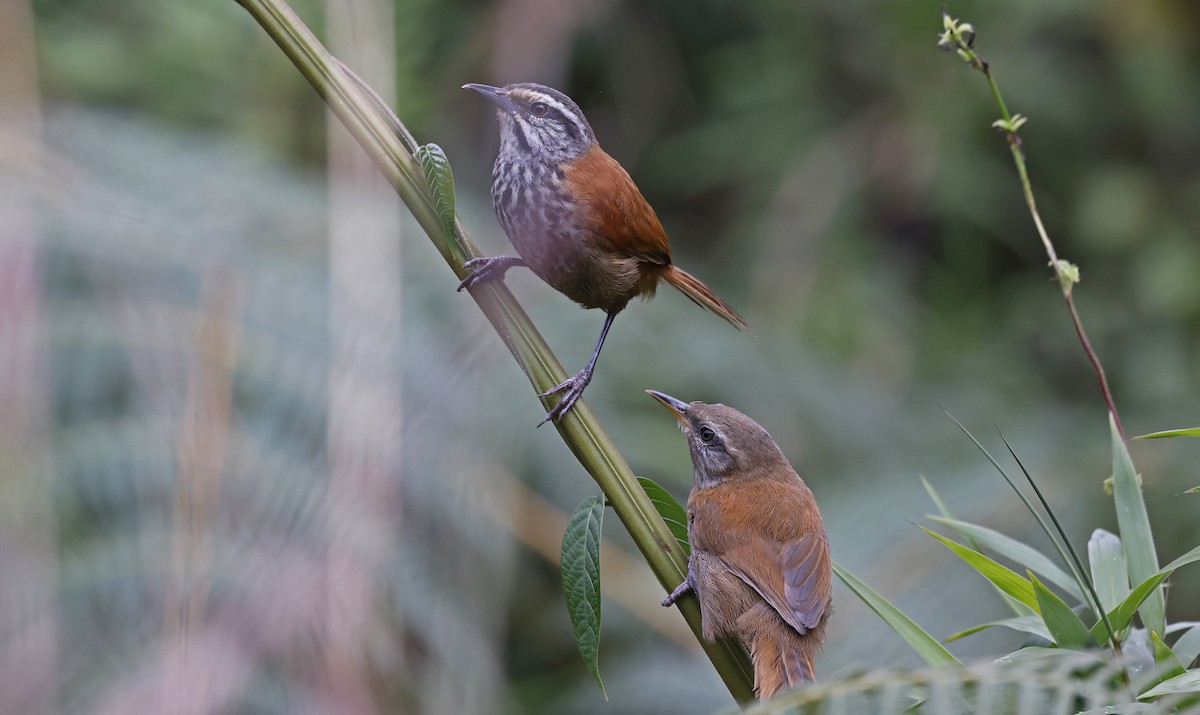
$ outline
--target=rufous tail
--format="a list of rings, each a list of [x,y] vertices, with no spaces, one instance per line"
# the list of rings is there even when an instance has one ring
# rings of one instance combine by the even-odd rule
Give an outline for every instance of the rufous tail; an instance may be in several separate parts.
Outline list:
[[[814,680],[814,657],[821,647],[824,639],[825,619],[821,619],[814,628],[801,634],[783,620],[776,611],[764,602],[760,602],[739,617],[737,623],[743,643],[749,650],[755,673],[754,687],[760,699],[767,700],[780,690],[797,686]]]
[[[662,274],[662,278],[676,288],[696,304],[709,310],[726,320],[739,329],[748,328],[747,322],[730,306],[717,296],[701,281],[685,271],[673,265],[668,265]]]
[[[767,700],[780,690],[814,681],[813,661],[814,651],[819,644],[791,632],[777,630],[757,633],[751,640],[750,649],[755,672],[755,690],[761,700]]]

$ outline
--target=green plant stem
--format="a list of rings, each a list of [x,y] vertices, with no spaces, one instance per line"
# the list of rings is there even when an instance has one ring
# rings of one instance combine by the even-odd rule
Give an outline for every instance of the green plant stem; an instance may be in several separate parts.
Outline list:
[[[1074,302],[1072,290],[1074,279],[1067,276],[1041,219],[1033,193],[1019,134],[1010,129],[1005,130],[1027,205],[1061,288],[1077,336],[1097,376],[1102,396],[1122,438],[1125,434],[1103,366],[1088,337]],[[988,65],[972,49],[963,47],[968,63],[984,75],[1005,122],[1011,125],[1012,119]]]
[[[342,68],[283,0],[234,0],[244,7],[286,54],[377,165],[460,280],[468,274],[463,261],[481,255],[459,221],[453,234],[446,233],[434,208],[421,167],[396,130],[397,119]],[[687,558],[610,438],[582,399],[555,425],[569,449],[598,484],[663,587],[669,591],[685,579]],[[567,374],[518,302],[502,283],[494,280],[475,287],[469,291],[539,394],[567,379]],[[681,612],[735,700],[743,704],[753,701],[752,667],[743,649],[734,641],[707,642],[701,635],[699,606],[693,595],[679,603]],[[543,406],[549,408],[554,397],[542,399]]]

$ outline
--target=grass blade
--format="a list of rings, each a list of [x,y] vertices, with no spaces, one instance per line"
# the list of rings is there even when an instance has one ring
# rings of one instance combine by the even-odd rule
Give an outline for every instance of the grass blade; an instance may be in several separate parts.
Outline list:
[[[1057,532],[1070,555],[1070,560],[1057,540],[1052,540],[1064,562],[1068,565],[1081,590],[1086,590],[1091,597],[1091,602],[1084,601],[1097,614],[1101,621],[1106,621],[1106,614],[1093,584],[1089,579],[1085,567],[1053,510],[1030,473],[1002,433],[1000,436],[1010,454],[1017,463],[1028,482],[1051,519]],[[1108,632],[1109,638],[1115,647],[1117,643],[1116,632],[1109,628]]]
[[[835,562],[833,566],[833,571],[843,583],[900,636],[931,666],[962,666],[961,662],[939,642],[883,597],[843,568]]]
[[[1020,575],[986,556],[933,531],[922,527],[918,527],[944,544],[968,564],[1005,593],[1040,613],[1040,606],[1032,584]]]
[[[1133,617],[1154,591],[1161,593],[1160,586],[1174,571],[1183,566],[1200,561],[1200,545],[1176,559],[1141,583],[1131,591],[1128,597],[1115,609],[1107,617],[1116,631],[1121,631],[1132,622]],[[1100,621],[1092,629],[1092,635],[1100,643],[1105,634],[1104,622]]]
[[[993,627],[1003,627],[1043,638],[1047,641],[1054,641],[1055,639],[1047,627],[1043,618],[1037,615],[1003,619],[975,626],[955,634],[945,639],[947,643]]]
[[[1045,520],[1035,509],[1027,497],[1023,494],[1014,481],[966,427],[947,411],[942,410],[974,444],[984,455],[1014,491],[1038,524],[1058,553],[1062,561],[1072,573],[1083,591],[1085,585],[1090,588],[1090,584],[1086,584],[1081,565],[1076,554],[1073,562],[1068,556],[1066,551],[1050,529]],[[1037,488],[1027,471],[1026,476],[1053,519],[1053,512],[1049,510],[1048,504]],[[1009,447],[1010,454],[1016,459],[1015,452]],[[1103,612],[1099,605],[1095,604],[1096,608]],[[1067,547],[1070,548],[1070,544],[1067,540]],[[1017,458],[1018,464],[1022,463]],[[1075,554],[1072,547],[1071,552]]]
[[[1027,571],[1034,588],[1043,619],[1055,642],[1060,648],[1083,649],[1094,646],[1090,633],[1082,621],[1065,602],[1041,583],[1031,571]]]
[[[1133,438],[1139,440],[1158,439],[1171,438],[1185,436],[1200,436],[1200,427],[1190,428],[1161,431],[1137,436]]]
[[[973,543],[985,546],[1000,555],[1042,576],[1062,589],[1081,603],[1087,601],[1075,580],[1039,551],[1019,541],[992,529],[978,525],[953,519],[927,516],[931,520],[955,530]]]
[[[1143,700],[1168,695],[1195,693],[1200,693],[1200,669],[1188,671],[1160,683],[1153,688],[1139,695],[1138,699]]]
[[[1148,514],[1133,464],[1115,423],[1110,416],[1110,428],[1112,435],[1113,463],[1113,491],[1120,537],[1126,554],[1128,575],[1131,583],[1142,583],[1160,571]],[[1156,587],[1146,598],[1140,609],[1143,625],[1149,630],[1162,633],[1165,626],[1165,598],[1161,588]]]
[[[955,520],[954,516],[947,505],[932,485],[924,476],[920,475],[921,481],[925,489],[942,516],[946,519]],[[1034,615],[1033,610],[998,589],[995,590],[1016,617],[1021,617]],[[982,552],[980,545],[968,534],[963,534],[965,540],[974,550]]]

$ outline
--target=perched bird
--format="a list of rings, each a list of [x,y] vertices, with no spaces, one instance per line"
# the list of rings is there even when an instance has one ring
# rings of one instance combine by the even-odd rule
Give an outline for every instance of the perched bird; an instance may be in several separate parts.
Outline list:
[[[545,282],[585,308],[599,308],[607,313],[600,337],[586,368],[541,396],[565,393],[542,422],[562,417],[580,397],[591,378],[599,354],[615,316],[636,296],[651,297],[662,278],[696,302],[738,327],[747,326],[740,316],[698,279],[672,264],[669,241],[660,221],[627,172],[599,146],[592,128],[575,102],[561,92],[539,84],[523,83],[499,87],[470,83],[463,87],[480,93],[497,106],[500,124],[500,149],[493,169],[491,191],[499,223],[520,255],[471,259],[465,265],[473,271],[460,283],[459,290],[500,277],[512,266],[527,266]]]
[[[693,485],[686,505],[691,553],[687,579],[662,602],[667,607],[694,590],[701,606],[703,636],[710,640],[736,636],[750,652],[755,671],[755,691],[765,701],[782,688],[813,680],[813,659],[823,642],[826,623],[831,611],[831,564],[827,537],[814,495],[791,466],[773,439],[758,423],[736,410],[721,404],[687,403],[651,389],[648,393],[674,413],[689,444],[694,467]]]

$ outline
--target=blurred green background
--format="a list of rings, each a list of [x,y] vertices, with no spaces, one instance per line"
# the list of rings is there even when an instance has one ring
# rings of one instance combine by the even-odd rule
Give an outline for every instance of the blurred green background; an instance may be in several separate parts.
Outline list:
[[[578,658],[558,586],[557,553],[564,515],[596,488],[550,428],[533,429],[543,412],[511,358],[433,249],[271,40],[233,0],[181,3],[146,0],[7,0],[0,13],[0,494],[0,712],[443,713],[707,713],[730,707],[729,697],[611,515],[608,522],[601,666],[610,700],[606,703]],[[492,214],[487,190],[498,137],[493,111],[462,83],[547,82],[578,100],[605,148],[628,168],[670,232],[676,260],[740,310],[754,330],[739,334],[669,290],[619,317],[586,397],[636,471],[685,498],[692,468],[675,423],[642,389],[739,407],[767,427],[819,497],[835,557],[940,638],[1005,612],[992,590],[911,524],[932,509],[917,476],[926,475],[959,515],[1042,545],[1014,496],[938,405],[965,422],[999,456],[1001,430],[1043,486],[1077,544],[1116,521],[1100,483],[1110,474],[1105,410],[1027,212],[1003,137],[989,126],[998,114],[981,76],[936,49],[940,2],[719,2],[306,0],[293,6],[323,41],[390,99],[419,140],[440,143],[455,166],[460,216],[488,254],[512,252]],[[1061,255],[1082,267],[1077,301],[1131,435],[1196,424],[1200,373],[1200,6],[1186,0],[952,3],[950,13],[971,21],[1011,110],[1031,117],[1022,133],[1040,210]],[[1132,443],[1164,562],[1197,543],[1197,442]],[[819,678],[919,663],[906,646],[839,585]],[[583,366],[603,322],[520,270],[507,279],[570,371]],[[965,660],[1015,649],[1020,635],[988,632],[951,646]],[[1168,593],[1171,620],[1194,619],[1200,579],[1184,571]]]

